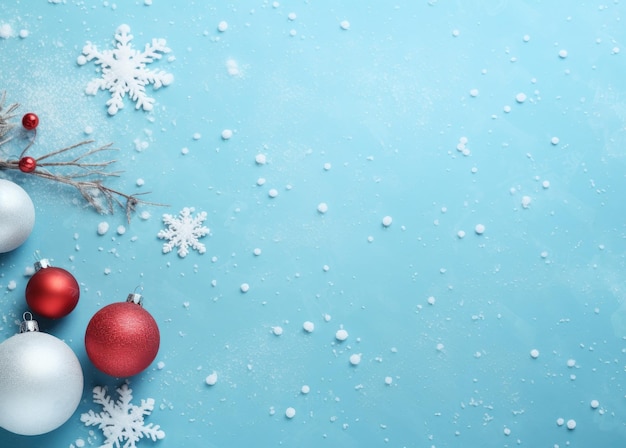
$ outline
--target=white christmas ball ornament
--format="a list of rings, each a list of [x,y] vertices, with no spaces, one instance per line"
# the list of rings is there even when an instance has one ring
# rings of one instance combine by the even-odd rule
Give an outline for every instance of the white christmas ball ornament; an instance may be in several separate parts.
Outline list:
[[[30,436],[44,434],[58,428],[72,416],[80,402],[83,390],[83,373],[78,359],[69,346],[56,337],[38,331],[36,321],[26,319],[22,324],[21,333],[13,336],[0,344],[0,427],[17,434]]]
[[[26,241],[30,234],[33,228],[35,220],[35,211],[33,203],[26,191],[13,182],[4,179],[0,179],[0,253],[5,253],[14,250]]]

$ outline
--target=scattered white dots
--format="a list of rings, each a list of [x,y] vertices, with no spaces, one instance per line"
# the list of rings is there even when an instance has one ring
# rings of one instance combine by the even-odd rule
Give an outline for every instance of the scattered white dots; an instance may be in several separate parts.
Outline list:
[[[521,92],[515,96],[515,98],[516,102],[520,103],[520,104],[525,102],[527,98],[527,96],[525,93]]]
[[[288,407],[285,412],[285,414],[286,418],[291,419],[296,416],[296,412],[295,408],[291,407]]]
[[[262,165],[266,164],[267,160],[266,156],[267,155],[260,153],[256,155],[255,160],[255,161],[258,165]]]
[[[344,20],[340,22],[340,28],[344,30],[349,30],[350,28],[350,22],[346,20]]]
[[[572,430],[576,428],[576,421],[573,419],[571,419],[567,421],[566,424],[567,429]]]
[[[225,32],[228,28],[228,23],[225,21],[220,21],[218,24],[217,28],[219,32]]]
[[[328,207],[327,203],[323,202],[320,202],[317,207],[317,211],[322,214],[324,214],[328,211]]]
[[[278,190],[273,188],[268,191],[268,195],[270,198],[274,198],[278,196]]]
[[[555,136],[556,137],[552,137],[550,141],[552,145],[558,145],[558,144],[560,140],[559,138]]]
[[[384,383],[387,385],[391,385],[393,382],[393,378],[389,376],[386,376],[384,379]]]
[[[562,59],[563,59],[567,58],[568,54],[567,50],[563,49],[559,51],[558,56]]]
[[[253,254],[256,256],[260,256],[262,254],[262,250],[260,248],[256,248],[253,250]]]
[[[536,359],[539,357],[539,351],[536,349],[532,349],[530,352],[530,354],[531,358]]]
[[[310,392],[310,387],[307,385],[303,385],[301,388],[301,393],[306,395],[307,394]]]
[[[229,129],[224,129],[221,133],[221,138],[224,140],[229,140],[233,135],[233,131]]]
[[[100,222],[97,227],[97,231],[98,235],[102,235],[101,236],[107,233],[109,229],[109,223],[104,221],[102,222]]]
[[[348,337],[348,332],[344,329],[340,329],[336,332],[335,336],[338,341],[345,341]]]
[[[482,235],[485,231],[486,230],[485,225],[481,224],[477,224],[474,229],[476,234],[478,235]]]
[[[274,335],[279,336],[283,334],[283,328],[280,326],[275,326],[271,328]]]
[[[214,370],[212,373],[205,377],[205,383],[210,386],[214,386],[217,383],[218,377],[217,373]]]
[[[385,227],[389,227],[392,223],[392,217],[390,216],[384,216],[382,220],[382,225]]]
[[[249,291],[250,287],[248,283],[243,283],[240,285],[240,289],[242,293],[247,293]]]
[[[592,399],[590,403],[590,407],[593,409],[597,409],[599,406],[599,401],[595,399]]]
[[[312,333],[314,331],[315,327],[314,323],[310,321],[305,321],[303,324],[303,330],[308,333]]]
[[[521,200],[521,204],[524,209],[528,209],[531,204],[532,200],[530,196],[524,195]]]
[[[10,24],[1,24],[0,27],[0,38],[5,39],[11,38],[13,34],[13,30]]]
[[[351,365],[355,366],[361,363],[361,354],[353,354],[349,357],[349,361]]]

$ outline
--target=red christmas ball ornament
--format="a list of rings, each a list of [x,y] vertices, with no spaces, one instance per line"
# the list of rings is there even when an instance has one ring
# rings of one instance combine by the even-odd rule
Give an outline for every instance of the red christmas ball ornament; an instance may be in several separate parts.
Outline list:
[[[48,259],[43,259],[35,264],[35,273],[31,278],[26,286],[25,295],[26,301],[29,307],[37,314],[50,319],[57,319],[68,315],[76,306],[78,302],[80,294],[80,288],[74,276],[64,269],[50,266]]]
[[[114,303],[106,306],[98,311],[91,319],[87,327],[85,337],[85,346],[88,357],[98,370],[115,377],[128,377],[136,375],[146,369],[156,357],[160,343],[160,333],[155,320],[142,306],[142,296],[138,294],[130,294],[126,302]]]
[[[37,167],[37,163],[35,159],[33,157],[29,156],[25,156],[20,159],[18,163],[18,166],[21,171],[25,173],[29,173],[33,172],[36,168]]]
[[[39,119],[37,115],[34,113],[30,112],[25,114],[22,118],[22,126],[27,130],[32,130],[36,129],[39,123]]]

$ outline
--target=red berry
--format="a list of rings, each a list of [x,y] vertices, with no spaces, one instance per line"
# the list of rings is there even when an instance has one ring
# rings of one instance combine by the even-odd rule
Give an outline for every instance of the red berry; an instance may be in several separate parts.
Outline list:
[[[29,156],[25,156],[20,159],[18,163],[18,166],[21,171],[25,173],[29,173],[33,172],[36,168],[37,164],[35,159],[34,158]]]
[[[29,112],[24,115],[22,119],[22,123],[23,127],[27,130],[32,130],[36,129],[39,123],[39,119],[37,115],[34,113]]]

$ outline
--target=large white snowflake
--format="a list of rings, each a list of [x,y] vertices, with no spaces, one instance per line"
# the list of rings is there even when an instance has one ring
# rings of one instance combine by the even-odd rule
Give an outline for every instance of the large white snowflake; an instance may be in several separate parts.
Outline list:
[[[197,240],[210,233],[210,229],[201,224],[207,219],[207,212],[200,212],[194,218],[192,215],[195,210],[192,206],[183,208],[178,217],[168,214],[163,214],[163,223],[169,227],[159,231],[157,237],[161,239],[166,239],[169,241],[163,244],[163,253],[170,253],[175,247],[179,247],[177,252],[180,257],[186,257],[189,253],[189,248],[195,249],[201,254],[205,253],[206,249],[204,245]]]
[[[166,45],[166,39],[152,39],[151,43],[145,45],[143,52],[134,49],[131,43],[133,36],[128,25],[123,24],[118,27],[115,34],[116,45],[115,49],[99,51],[96,46],[89,42],[83,47],[82,53],[77,59],[78,65],[83,65],[95,58],[95,64],[100,66],[102,76],[91,80],[84,91],[90,95],[95,95],[99,89],[111,91],[111,97],[106,103],[109,115],[115,115],[124,105],[124,98],[128,92],[131,99],[136,102],[136,109],[142,108],[147,111],[152,110],[155,100],[147,95],[145,88],[146,84],[152,84],[154,89],[169,85],[174,79],[173,75],[161,70],[151,70],[145,66],[162,57],[162,53],[167,53],[171,51]]]
[[[102,406],[103,412],[96,413],[92,410],[81,415],[80,419],[87,426],[98,426],[102,431],[106,442],[99,448],[136,448],[136,442],[145,437],[149,437],[154,441],[165,438],[165,433],[161,430],[159,425],[144,424],[144,416],[150,415],[155,403],[154,399],[150,398],[141,401],[139,406],[131,404],[132,398],[132,391],[126,382],[116,390],[120,398],[115,402],[108,396],[106,387],[96,386],[93,390],[93,402]]]

